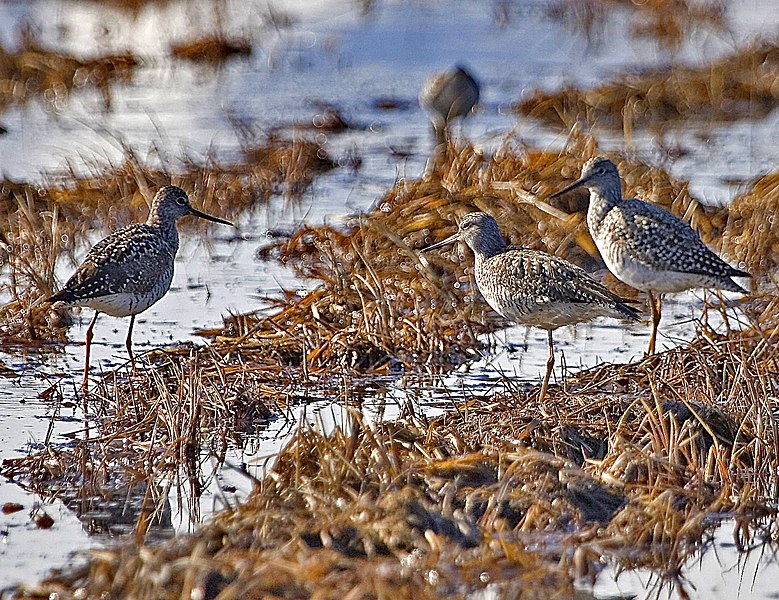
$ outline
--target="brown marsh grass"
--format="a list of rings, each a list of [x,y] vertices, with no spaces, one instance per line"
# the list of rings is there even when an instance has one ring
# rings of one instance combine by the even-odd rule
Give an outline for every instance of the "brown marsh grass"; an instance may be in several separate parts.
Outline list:
[[[549,206],[540,198],[563,184],[560,177],[575,178],[584,159],[598,152],[594,139],[574,134],[563,152],[542,152],[508,143],[488,161],[469,145],[449,145],[449,167],[420,181],[401,181],[366,214],[358,216],[344,232],[331,227],[305,228],[265,251],[296,269],[300,275],[320,282],[319,287],[302,297],[292,293],[276,302],[276,311],[228,317],[223,328],[203,333],[214,338],[213,344],[199,348],[185,346],[156,351],[148,356],[149,366],[132,378],[121,372],[109,374],[89,397],[87,411],[98,418],[96,436],[87,441],[79,462],[62,449],[58,464],[90,464],[89,472],[106,473],[129,486],[147,478],[170,482],[185,464],[193,486],[199,487],[199,461],[211,455],[222,461],[228,448],[241,446],[256,430],[252,424],[271,413],[285,415],[289,406],[305,401],[310,393],[341,399],[340,386],[366,377],[422,371],[440,372],[480,354],[479,334],[503,325],[476,294],[467,257],[442,254],[421,258],[418,249],[453,232],[458,216],[479,208],[497,215],[505,234],[515,243],[550,249],[579,262],[598,260],[580,213],[581,197],[564,198],[562,208]],[[581,464],[586,459],[603,459],[610,429],[628,412],[634,420],[656,401],[654,395],[637,404],[635,390],[595,401],[578,389],[575,394],[585,405],[567,403],[589,419],[584,430],[575,428],[573,415],[560,433],[521,419],[521,411],[506,417],[505,425],[519,422],[528,432],[496,433],[497,439],[525,439],[542,450]],[[662,201],[669,210],[693,222],[707,240],[720,235],[728,226],[717,211],[703,207],[690,197],[685,184],[672,179],[664,171],[620,160],[626,188]],[[51,449],[42,461],[40,455],[5,465],[4,474],[35,483],[39,492],[50,485],[47,463]],[[540,410],[521,395],[516,402],[533,415]],[[120,470],[106,468],[113,453],[123,457]],[[465,428],[461,442],[478,449]],[[646,376],[631,372],[624,380],[643,381]],[[501,398],[495,406],[511,406],[513,400]],[[112,444],[120,440],[126,451],[118,453]],[[484,430],[502,432],[493,423]],[[149,511],[161,510],[152,502]]]
[[[29,30],[22,34],[22,46],[18,52],[9,52],[0,46],[0,112],[15,104],[23,104],[34,98],[41,101],[45,109],[57,113],[73,91],[82,88],[97,88],[101,93],[107,110],[111,105],[111,85],[116,82],[125,82],[130,80],[139,64],[138,60],[130,53],[110,55],[89,59],[79,59],[43,48]]]
[[[723,250],[742,264],[752,273],[771,274],[779,263],[779,223],[777,217],[779,213],[779,171],[774,171],[759,178],[747,192],[734,199],[727,209],[728,223],[723,240]]]
[[[252,43],[245,39],[228,39],[221,34],[203,36],[189,41],[173,44],[170,49],[172,55],[177,58],[184,59],[194,62],[200,62],[214,64],[219,64],[235,56],[249,56],[252,52]]]
[[[775,539],[778,437],[772,414],[777,408],[770,394],[777,371],[776,300],[750,328],[724,336],[703,329],[693,343],[631,365],[605,365],[576,375],[539,406],[525,393],[512,393],[472,400],[432,422],[420,416],[394,423],[364,423],[356,410],[328,436],[306,426],[299,430],[246,502],[218,514],[195,534],[153,546],[126,545],[92,553],[87,566],[28,589],[26,598],[56,592],[63,598],[97,598],[106,594],[144,598],[210,597],[228,598],[276,596],[302,598],[369,597],[463,597],[492,583],[500,597],[572,598],[574,582],[594,581],[606,562],[620,569],[650,568],[687,598],[683,565],[705,546],[722,518],[735,520],[743,544],[756,537]]]
[[[266,250],[321,285],[303,297],[289,294],[270,315],[231,316],[208,347],[184,346],[152,352],[135,378],[121,370],[107,375],[84,401],[91,428],[73,448],[55,448],[3,464],[2,474],[46,495],[79,480],[98,498],[102,488],[139,490],[134,542],[94,553],[86,566],[28,589],[28,597],[55,592],[64,597],[134,596],[139,598],[280,596],[285,597],[449,597],[497,584],[506,596],[528,598],[571,597],[575,581],[594,581],[607,562],[620,569],[647,568],[686,595],[682,566],[708,542],[721,519],[736,519],[741,539],[774,539],[777,443],[772,392],[777,365],[777,304],[773,295],[757,296],[745,305],[747,328],[721,335],[702,325],[693,343],[633,364],[603,366],[566,378],[540,406],[531,392],[509,391],[484,398],[469,398],[445,416],[431,420],[413,414],[394,424],[363,423],[356,411],[330,435],[303,426],[247,500],[216,515],[194,535],[156,544],[142,541],[164,520],[166,498],[175,485],[184,486],[193,508],[204,486],[203,460],[223,461],[228,450],[246,443],[270,414],[286,417],[289,407],[314,397],[338,398],[350,406],[354,386],[375,376],[407,370],[444,370],[479,353],[478,333],[501,326],[474,291],[467,259],[442,254],[420,259],[418,249],[451,233],[460,214],[479,208],[495,214],[510,240],[598,264],[578,211],[583,199],[573,196],[552,207],[541,199],[577,174],[584,159],[599,152],[593,139],[574,133],[566,150],[541,152],[508,142],[488,160],[468,144],[449,145],[445,168],[418,181],[402,181],[343,231],[329,227],[307,228]],[[660,200],[669,210],[695,223],[706,240],[728,235],[728,215],[695,202],[684,185],[655,168],[619,161],[627,192]],[[750,200],[756,220],[767,214],[762,195]]]
[[[609,40],[605,36],[605,23],[615,10],[621,8],[627,11],[627,21],[632,35],[651,39],[661,48],[673,52],[678,51],[684,42],[690,40],[695,32],[718,33],[727,33],[727,2],[699,2],[695,0],[644,0],[637,2],[630,0],[557,0],[546,10],[549,17],[564,22],[568,28],[585,36],[590,45],[608,44]]]
[[[672,124],[688,120],[700,122],[763,118],[779,105],[779,88],[776,83],[779,73],[779,48],[774,41],[753,44],[719,60],[701,67],[672,66],[648,72],[626,73],[612,82],[589,90],[581,90],[568,86],[554,93],[538,90],[516,105],[516,111],[523,115],[539,119],[552,126],[565,130],[578,123],[625,130],[627,136],[634,127],[646,127],[662,132]]]
[[[601,265],[581,214],[575,211],[584,205],[579,196],[564,198],[560,208],[547,205],[541,198],[562,185],[561,177],[576,178],[583,160],[599,151],[593,139],[575,133],[563,152],[542,152],[507,143],[488,160],[468,145],[449,145],[449,168],[419,181],[401,181],[366,214],[358,215],[344,232],[330,227],[306,228],[264,250],[295,269],[303,277],[319,281],[319,286],[303,297],[291,292],[276,302],[274,310],[227,317],[224,327],[202,332],[214,342],[205,348],[172,348],[151,355],[151,368],[140,372],[137,378],[109,376],[94,397],[102,397],[99,414],[115,414],[119,420],[106,431],[135,430],[144,444],[152,426],[165,439],[181,439],[179,429],[161,425],[157,418],[143,417],[145,427],[135,428],[130,420],[159,413],[179,417],[182,412],[204,429],[226,423],[240,433],[242,418],[231,420],[232,403],[254,405],[298,403],[301,389],[326,387],[343,376],[349,378],[423,371],[440,372],[480,355],[479,334],[503,326],[474,289],[469,258],[456,252],[420,256],[418,249],[451,233],[459,216],[478,208],[495,214],[509,240],[526,246],[547,249],[595,269]],[[672,179],[662,170],[620,160],[626,188],[658,201],[671,211],[693,222],[707,241],[722,236],[728,222],[690,197],[685,184]],[[243,205],[234,190],[214,188],[196,195],[210,212],[229,217]],[[269,144],[252,154],[260,164],[288,164],[297,151]],[[194,400],[160,408],[158,398],[164,389],[178,398],[230,397],[211,411],[203,411]],[[92,187],[98,200],[113,186],[102,180]],[[190,385],[192,363],[200,365],[194,388]],[[308,145],[307,165],[319,155],[315,147]],[[226,433],[217,435],[222,449],[215,453],[223,457]],[[226,204],[212,204],[219,197],[230,198]],[[163,183],[148,181],[149,190]],[[204,185],[190,180],[190,188]],[[60,211],[69,204],[57,201]],[[231,443],[240,444],[240,435]]]

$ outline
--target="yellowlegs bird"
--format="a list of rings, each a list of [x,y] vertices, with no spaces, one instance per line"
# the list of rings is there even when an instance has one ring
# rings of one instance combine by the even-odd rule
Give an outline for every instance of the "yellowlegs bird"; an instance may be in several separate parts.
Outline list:
[[[187,195],[180,187],[166,186],[159,189],[153,200],[146,223],[135,223],[116,231],[93,246],[83,262],[67,282],[62,290],[47,299],[48,302],[64,302],[69,305],[91,308],[96,310],[86,332],[86,354],[82,389],[87,387],[90,352],[94,326],[100,312],[116,317],[131,317],[125,345],[133,365],[132,334],[135,316],[149,308],[167,293],[173,277],[174,260],[179,245],[176,221],[183,216],[192,215],[229,226],[233,224],[192,208]]]
[[[452,69],[432,75],[425,83],[419,97],[419,103],[429,113],[438,145],[446,141],[450,122],[468,115],[479,100],[480,91],[478,83],[466,69],[460,66],[456,66]]]
[[[469,246],[475,255],[475,277],[478,288],[489,305],[498,313],[511,321],[547,330],[549,354],[539,400],[544,401],[554,362],[553,331],[559,327],[587,321],[599,316],[608,316],[637,321],[637,311],[626,303],[623,299],[589,276],[585,271],[562,258],[540,251],[519,247],[508,247],[494,218],[482,212],[475,212],[465,216],[459,224],[458,232],[446,239],[423,249],[427,252],[461,240]]]
[[[648,293],[652,316],[652,328],[648,352],[654,354],[657,331],[661,316],[662,294],[677,292],[696,287],[711,287],[746,293],[731,277],[751,277],[748,273],[730,266],[704,245],[699,236],[688,224],[660,207],[638,199],[623,199],[621,189],[621,182],[617,168],[610,160],[596,156],[585,163],[580,178],[549,197],[554,198],[580,186],[588,188],[590,196],[587,217],[589,231],[606,265],[617,278],[631,286]]]

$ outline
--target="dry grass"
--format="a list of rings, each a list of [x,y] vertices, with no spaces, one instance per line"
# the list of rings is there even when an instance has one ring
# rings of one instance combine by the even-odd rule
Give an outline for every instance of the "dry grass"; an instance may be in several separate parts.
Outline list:
[[[779,171],[775,171],[762,177],[754,183],[750,190],[734,199],[727,210],[728,225],[723,240],[723,251],[735,258],[752,273],[771,274],[779,263],[779,221],[777,217],[779,210]]]
[[[111,107],[110,87],[114,83],[130,80],[139,61],[131,54],[110,55],[84,60],[61,54],[43,48],[29,32],[24,32],[22,48],[14,54],[0,47],[0,113],[13,104],[21,104],[34,99],[40,100],[45,108],[52,112],[58,112],[74,90],[96,87],[102,94],[106,109]]]
[[[714,2],[701,2],[697,0],[648,0],[637,3],[627,0],[606,0],[606,2],[627,5],[634,11],[631,17],[631,31],[634,35],[651,39],[661,46],[676,51],[686,40],[690,40],[696,31],[703,30],[709,33],[722,33],[726,31],[726,8],[724,3]]]
[[[579,122],[600,126],[623,129],[627,136],[634,127],[648,127],[661,132],[672,124],[690,120],[704,122],[745,119],[758,119],[766,116],[779,105],[779,89],[775,83],[779,74],[779,49],[775,43],[764,42],[746,47],[729,56],[702,67],[675,66],[654,71],[623,75],[616,81],[588,90],[567,87],[557,92],[537,91],[515,106],[518,113],[543,120],[552,126],[567,129]]]
[[[126,509],[122,523],[129,522],[141,539],[170,520],[167,499],[171,489],[185,489],[193,519],[199,519],[198,499],[204,484],[202,462],[215,458],[221,465],[229,448],[243,447],[260,431],[271,414],[283,414],[284,407],[296,400],[299,391],[283,368],[254,369],[251,373],[236,373],[235,365],[226,365],[227,358],[212,350],[207,356],[186,346],[171,354],[161,352],[152,358],[154,368],[147,371],[143,380],[123,380],[121,370],[113,373],[83,400],[83,410],[90,415],[90,424],[73,446],[48,446],[42,451],[24,458],[3,461],[2,471],[4,475],[37,492],[58,497],[82,513],[89,513],[93,507],[99,516],[107,507],[108,497],[124,493],[137,501]]]
[[[696,32],[723,34],[727,32],[726,18],[727,14],[726,4],[718,2],[702,2],[695,0],[644,0],[640,2],[629,0],[557,0],[548,7],[547,16],[557,21],[561,21],[571,30],[584,36],[590,45],[596,46],[610,43],[605,34],[605,25],[608,19],[612,18],[616,8],[623,8],[629,11],[627,15],[627,22],[632,35],[651,39],[661,48],[674,52],[678,51],[685,42],[689,42]]]
[[[245,39],[228,39],[221,34],[204,36],[193,40],[172,45],[170,50],[172,55],[177,58],[184,59],[194,62],[201,62],[211,64],[219,64],[235,56],[249,56],[252,52],[252,45],[250,41]]]
[[[776,405],[767,393],[774,385],[778,359],[775,299],[762,315],[762,326],[720,337],[705,329],[692,344],[631,365],[607,365],[577,375],[563,388],[553,388],[543,408],[521,393],[470,401],[455,412],[429,422],[414,417],[399,423],[365,424],[355,412],[329,436],[307,428],[300,429],[247,501],[216,516],[194,536],[178,538],[154,547],[129,545],[94,553],[85,568],[45,582],[22,597],[35,597],[56,591],[63,597],[95,598],[105,594],[143,598],[220,597],[334,598],[339,597],[449,597],[496,585],[500,596],[524,598],[572,597],[574,581],[595,580],[606,561],[622,568],[648,567],[685,594],[683,564],[705,545],[721,514],[739,519],[742,535],[776,535],[772,496],[777,484],[779,438],[772,415]]]
[[[165,501],[173,485],[185,485],[192,500],[202,491],[202,462],[248,442],[266,418],[313,396],[349,399],[371,377],[407,369],[437,371],[466,360],[479,350],[477,334],[501,325],[475,293],[467,260],[437,253],[422,261],[417,249],[452,232],[458,216],[478,208],[494,213],[511,241],[554,250],[579,262],[598,261],[579,213],[583,200],[574,195],[552,208],[538,199],[577,176],[582,162],[599,151],[593,139],[575,134],[564,152],[540,152],[508,142],[488,160],[469,145],[449,145],[443,169],[421,181],[402,181],[342,232],[329,227],[305,229],[266,251],[322,284],[303,298],[290,294],[270,316],[232,316],[210,346],[163,349],[147,356],[151,366],[132,378],[121,371],[109,374],[85,400],[84,411],[95,416],[93,431],[73,448],[54,449],[3,465],[2,473],[42,493],[64,495],[70,482],[85,482],[91,498],[112,490],[134,490],[136,543],[94,553],[86,568],[45,582],[28,596],[57,592],[63,597],[135,596],[141,598],[212,597],[394,597],[397,593],[432,598],[466,593],[496,582],[507,596],[526,598],[570,597],[575,580],[595,579],[606,561],[622,568],[648,567],[684,591],[682,564],[705,545],[719,515],[737,515],[745,535],[776,535],[771,499],[779,470],[772,390],[777,369],[777,302],[772,296],[756,297],[746,308],[755,325],[721,337],[703,326],[694,343],[631,365],[606,365],[577,375],[552,388],[543,407],[525,392],[504,393],[485,399],[470,398],[454,412],[429,422],[415,415],[396,424],[363,424],[356,415],[329,436],[302,428],[246,502],[216,516],[195,535],[155,545],[140,541],[166,524]],[[731,231],[727,212],[705,209],[689,196],[686,186],[658,170],[620,160],[626,191],[662,201],[669,210],[694,222],[708,240]],[[746,220],[763,218],[762,207]]]
[[[469,259],[456,252],[419,257],[419,249],[452,233],[460,216],[475,209],[492,213],[511,242],[559,254],[593,271],[603,267],[583,219],[585,193],[573,193],[549,207],[542,199],[575,177],[586,159],[600,152],[594,139],[573,130],[568,146],[561,152],[537,151],[509,139],[489,158],[467,143],[448,144],[439,170],[418,181],[402,181],[343,230],[328,227],[306,228],[262,251],[321,284],[304,297],[289,293],[270,314],[232,315],[207,347],[180,346],[148,353],[146,370],[110,372],[82,401],[90,426],[72,447],[48,447],[26,458],[4,461],[1,473],[42,494],[58,496],[85,514],[119,503],[136,540],[92,553],[86,566],[18,592],[20,597],[101,598],[319,598],[464,597],[491,584],[499,596],[522,598],[571,598],[575,582],[594,581],[607,562],[622,570],[646,566],[685,595],[683,564],[706,544],[720,517],[735,518],[745,543],[752,536],[775,540],[779,436],[775,424],[779,323],[776,297],[755,295],[746,306],[752,326],[720,335],[702,325],[693,343],[628,365],[604,365],[566,378],[540,406],[533,393],[508,391],[485,398],[467,398],[456,410],[433,420],[411,414],[396,423],[367,423],[348,404],[378,375],[445,370],[479,354],[478,334],[503,325],[476,294]],[[128,149],[123,164],[41,187],[4,181],[0,209],[9,219],[0,234],[10,279],[4,290],[12,301],[0,309],[0,339],[4,344],[39,343],[62,336],[62,316],[39,310],[40,298],[52,291],[57,254],[82,250],[94,225],[117,227],[144,216],[146,203],[158,186],[173,182],[190,191],[197,206],[230,219],[282,190],[293,198],[334,163],[312,141],[257,136],[243,130],[246,165],[186,164],[154,170]],[[703,70],[648,75],[639,81],[538,99],[532,114],[569,126],[578,120],[651,125],[696,113],[717,119],[733,111],[752,117],[776,105],[775,90],[754,74],[759,59],[773,72],[777,50],[767,45]],[[151,543],[170,524],[165,502],[175,485],[185,485],[193,516],[203,487],[203,462],[246,444],[275,416],[312,397],[340,398],[347,406],[345,422],[329,434],[302,426],[246,501],[217,514],[194,535]],[[694,224],[705,241],[757,275],[770,275],[777,259],[775,230],[776,174],[766,176],[728,209],[704,208],[667,172],[611,156],[619,166],[626,193],[651,200]],[[689,27],[675,17],[688,2],[661,0],[643,3],[635,32],[678,43]],[[338,113],[325,112],[320,129],[335,133],[350,125]],[[696,22],[719,27],[721,14],[701,8]],[[600,272],[619,293],[632,293]]]

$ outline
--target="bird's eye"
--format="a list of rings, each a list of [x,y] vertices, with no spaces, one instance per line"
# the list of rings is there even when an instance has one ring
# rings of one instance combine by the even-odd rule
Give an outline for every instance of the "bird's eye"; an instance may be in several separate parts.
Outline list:
[[[185,206],[187,202],[186,198],[185,198],[182,196],[181,196],[176,199],[176,203],[180,206]]]

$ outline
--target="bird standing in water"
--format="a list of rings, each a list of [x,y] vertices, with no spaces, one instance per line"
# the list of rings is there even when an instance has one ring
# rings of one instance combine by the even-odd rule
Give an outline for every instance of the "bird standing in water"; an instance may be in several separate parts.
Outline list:
[[[539,399],[544,401],[554,363],[553,331],[559,327],[587,321],[599,316],[609,316],[634,321],[638,319],[636,310],[627,304],[623,299],[589,276],[585,271],[562,258],[540,251],[519,247],[509,247],[504,240],[494,218],[482,212],[466,214],[459,225],[458,232],[446,239],[423,249],[427,252],[458,241],[464,241],[475,255],[475,279],[479,290],[487,302],[497,313],[514,322],[547,330],[549,353]]]
[[[480,91],[479,85],[472,75],[464,68],[458,65],[452,69],[432,75],[425,83],[419,96],[419,103],[429,113],[436,137],[437,144],[443,144],[448,138],[450,121],[467,116],[479,101]]]
[[[95,312],[86,332],[86,353],[82,390],[87,388],[91,345],[94,325],[100,312],[116,317],[131,317],[126,340],[127,350],[134,367],[134,356],[132,350],[132,334],[135,316],[149,308],[166,294],[171,284],[174,268],[174,261],[179,245],[176,221],[183,216],[192,215],[215,222],[233,226],[230,222],[199,211],[191,207],[187,194],[180,187],[164,186],[155,194],[146,223],[131,224],[114,232],[93,246],[82,263],[60,291],[47,299],[48,303],[63,302],[68,305],[92,308]]]
[[[587,218],[588,229],[607,267],[618,279],[635,288],[647,292],[652,314],[652,326],[648,354],[655,353],[656,336],[661,317],[662,295],[699,287],[704,288],[712,287],[743,293],[747,292],[731,278],[751,276],[747,273],[730,266],[704,245],[699,236],[688,224],[660,207],[638,199],[626,199],[622,197],[621,181],[616,165],[606,158],[596,156],[585,163],[579,179],[549,197],[554,198],[578,187],[588,187],[590,197]]]

